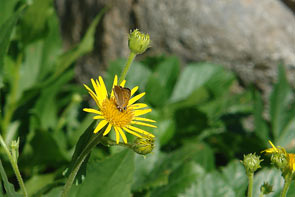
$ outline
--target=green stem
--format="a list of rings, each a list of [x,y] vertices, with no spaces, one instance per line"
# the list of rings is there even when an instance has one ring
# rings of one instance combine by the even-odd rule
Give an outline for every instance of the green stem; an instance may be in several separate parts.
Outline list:
[[[24,183],[22,178],[18,167],[16,158],[14,158],[11,154],[11,153],[8,148],[1,134],[0,137],[0,142],[3,147],[5,152],[7,155],[12,166],[14,172],[16,176],[20,187],[23,193],[24,197],[28,197],[28,194]]]
[[[288,173],[284,178],[285,181],[283,189],[281,195],[281,197],[286,197],[286,195],[288,191],[290,185],[292,181],[292,173]]]
[[[93,148],[99,143],[100,143],[101,137],[101,135],[97,134],[99,135],[95,135],[92,139],[90,139],[88,143],[77,158],[74,165],[73,169],[70,174],[63,189],[62,195],[60,196],[65,197],[66,197],[69,191],[81,166],[84,161]]]
[[[132,63],[134,59],[136,56],[136,54],[132,52],[130,52],[128,59],[124,68],[121,73],[119,80],[119,84],[124,80]]]
[[[264,196],[263,192],[260,192],[259,197],[264,197]]]
[[[249,173],[248,176],[248,195],[246,196],[251,197],[252,197],[253,189],[253,181],[254,173]]]

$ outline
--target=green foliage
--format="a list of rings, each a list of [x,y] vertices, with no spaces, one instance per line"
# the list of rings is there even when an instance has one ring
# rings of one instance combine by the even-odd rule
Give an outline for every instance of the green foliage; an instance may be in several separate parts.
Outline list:
[[[134,62],[127,76],[127,87],[139,86],[139,92],[146,92],[143,102],[147,103],[153,110],[147,117],[156,120],[157,129],[151,130],[156,136],[155,151],[144,157],[118,147],[109,148],[99,144],[84,161],[76,177],[75,183],[70,192],[70,196],[189,196],[245,196],[247,188],[247,179],[245,171],[239,160],[246,154],[260,151],[269,147],[268,140],[289,150],[294,150],[295,110],[294,91],[286,79],[286,74],[282,65],[278,67],[278,77],[268,101],[270,110],[266,108],[260,92],[253,87],[240,87],[235,75],[221,66],[206,62],[190,63],[181,67],[178,57],[156,56],[144,59],[140,62]],[[20,151],[18,163],[30,196],[59,196],[66,179],[73,169],[74,162],[88,142],[94,136],[92,132],[96,122],[82,111],[82,107],[87,107],[88,95],[80,83],[75,82],[74,66],[76,61],[93,49],[96,27],[106,9],[101,10],[93,20],[80,43],[67,51],[63,51],[58,18],[53,7],[53,0],[36,0],[29,4],[24,1],[0,1],[0,121],[1,134],[8,145],[20,136]],[[0,196],[19,196],[19,187],[1,147],[1,156],[0,169],[1,179]],[[263,169],[257,172],[254,181],[254,196],[258,196],[260,186],[267,181],[274,186],[274,192],[268,196],[278,196],[283,186],[283,180],[280,173],[274,169]],[[115,74],[119,75],[125,63],[126,59],[120,59],[110,63],[104,77],[109,93]],[[294,183],[287,194],[295,195]]]

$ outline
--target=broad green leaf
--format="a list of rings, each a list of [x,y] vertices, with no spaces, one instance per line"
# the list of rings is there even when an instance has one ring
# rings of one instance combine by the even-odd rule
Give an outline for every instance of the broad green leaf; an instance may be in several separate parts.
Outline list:
[[[31,144],[33,152],[33,158],[31,158],[30,163],[33,164],[45,164],[53,166],[57,166],[61,163],[65,161],[65,157],[62,152],[59,146],[58,147],[58,142],[52,136],[49,132],[44,131],[40,130],[36,130],[33,138],[31,142]]]
[[[193,161],[200,165],[203,168],[208,171],[212,170],[214,164],[214,160],[213,153],[209,147],[204,144],[199,144],[193,143],[195,144],[188,144],[181,148],[167,154],[163,154],[159,155],[158,160],[150,174],[145,177],[144,184],[138,188],[143,189],[157,187],[167,185],[169,178],[174,171],[180,166],[189,161]]]
[[[208,63],[199,63],[197,64],[191,64],[187,65],[183,72],[181,74],[176,84],[171,97],[170,102],[174,103],[185,99],[193,93],[194,91],[202,86],[221,71],[223,67]]]
[[[281,64],[278,69],[278,81],[275,85],[270,98],[270,112],[272,128],[272,132],[274,139],[275,144],[278,140],[284,128],[288,122],[288,119],[290,119],[288,112],[289,105],[292,98],[290,85],[289,85],[287,81],[284,67]]]
[[[20,16],[23,9],[23,7],[20,9],[5,21],[0,27],[0,66],[0,81],[2,81],[3,67],[4,57],[8,49],[10,42],[11,35],[15,25]]]
[[[61,87],[73,79],[74,75],[74,74],[73,70],[70,70],[66,72],[53,83],[45,88],[42,89],[41,92],[40,96],[37,101],[33,111],[35,115],[36,114],[40,121],[41,127],[44,129],[52,128],[53,129],[56,127],[58,119],[58,107],[64,107],[56,105],[57,100],[58,102],[58,97],[62,92],[62,91]],[[68,95],[64,94],[63,97],[70,96],[72,95]]]
[[[0,0],[0,26],[10,17],[15,13],[14,8],[15,10],[15,5],[17,4],[19,0]]]
[[[156,189],[152,191],[151,196],[152,197],[166,197],[177,196],[177,195],[182,193],[192,185],[195,181],[199,179],[200,180],[204,175],[204,170],[198,165],[191,161],[192,162],[186,162],[184,163],[176,169],[172,173],[169,177],[168,184],[162,187]]]
[[[267,169],[263,169],[256,174],[255,174],[254,178],[253,189],[253,196],[259,196],[260,190],[261,185],[262,185],[266,182],[272,185],[273,187],[273,192],[267,195],[267,197],[279,196],[280,193],[283,187],[284,181],[283,176],[282,178],[280,170],[277,169],[273,167],[274,168]]]
[[[244,167],[241,163],[240,161],[235,160],[230,163],[224,168],[222,170],[222,175],[225,181],[228,185],[232,187],[236,194],[236,196],[241,196],[241,197],[245,195],[245,193],[247,186],[248,180],[245,171]]]
[[[9,197],[20,197],[23,196],[17,193],[16,192],[13,185],[9,182],[5,171],[2,164],[1,159],[0,162],[0,175],[2,176],[0,176],[3,182],[4,188],[6,192],[6,196]],[[1,180],[0,182],[1,184]]]
[[[226,197],[241,197],[236,195],[232,187],[229,186],[224,180],[222,176],[219,172],[215,171],[213,172],[208,174],[203,178],[199,180],[196,181],[196,184],[194,184],[183,194],[179,196],[184,197],[194,197],[198,196],[207,197]]]
[[[173,57],[169,57],[164,60],[164,61],[160,63],[149,78],[146,86],[146,90],[148,94],[146,96],[147,101],[151,103],[152,105],[157,106],[161,106],[165,105],[171,94],[179,72],[179,63],[177,58]]]
[[[39,175],[39,174],[34,176],[27,181],[26,182],[26,186],[28,193],[29,196],[31,196],[35,193],[41,188],[42,188],[47,185],[53,182],[55,177],[55,174],[53,173],[49,173],[51,174],[43,174]]]
[[[94,197],[92,196],[107,197],[114,196],[127,197],[131,196],[131,185],[133,180],[134,166],[134,153],[129,150],[125,150],[101,161],[92,160],[87,167],[87,175],[84,181],[81,185],[72,187],[71,194],[70,196],[77,197],[83,196],[86,197]]]
[[[23,42],[27,44],[40,38],[45,37],[48,30],[48,26],[47,21],[48,17],[52,11],[52,5],[53,1],[51,0],[35,0],[27,9],[25,12],[20,24],[20,28],[21,38]]]

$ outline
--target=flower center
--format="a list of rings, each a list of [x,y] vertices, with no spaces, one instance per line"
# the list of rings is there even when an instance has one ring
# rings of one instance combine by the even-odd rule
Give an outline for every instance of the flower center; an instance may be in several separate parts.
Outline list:
[[[114,98],[109,98],[111,99],[106,98],[102,103],[101,110],[102,114],[109,123],[116,127],[124,127],[130,124],[133,118],[133,114],[131,109],[127,107],[127,109],[122,111],[122,112],[118,109]]]

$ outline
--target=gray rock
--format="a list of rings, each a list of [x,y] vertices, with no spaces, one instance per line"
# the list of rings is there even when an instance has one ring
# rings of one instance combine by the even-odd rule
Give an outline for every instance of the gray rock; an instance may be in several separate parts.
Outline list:
[[[88,0],[79,6],[91,8],[89,12],[82,14],[78,21],[89,20],[89,16],[94,16],[94,12],[98,13],[100,8],[107,4],[112,6],[104,18],[100,27],[102,31],[98,33],[99,40],[96,51],[90,57],[92,63],[79,65],[81,71],[92,71],[99,67],[104,69],[109,62],[119,57],[126,57],[128,53],[127,46],[127,36],[130,28],[138,27],[141,31],[150,33],[152,41],[152,48],[144,55],[164,54],[171,54],[179,56],[183,62],[198,61],[210,61],[223,65],[237,73],[244,84],[254,83],[265,92],[269,91],[270,86],[276,77],[278,63],[282,61],[286,66],[291,81],[295,82],[295,18],[291,10],[278,0],[187,0],[183,1],[177,0],[114,0],[110,1],[96,0]],[[63,29],[65,37],[74,37],[82,34],[82,28],[76,28],[81,24],[73,24],[73,28]],[[78,4],[68,0],[64,0],[57,3],[59,14],[64,22],[62,9],[67,3]],[[70,5],[66,8],[71,10],[74,6]],[[65,41],[70,43],[74,40],[68,39]],[[68,29],[77,29],[79,33]]]

